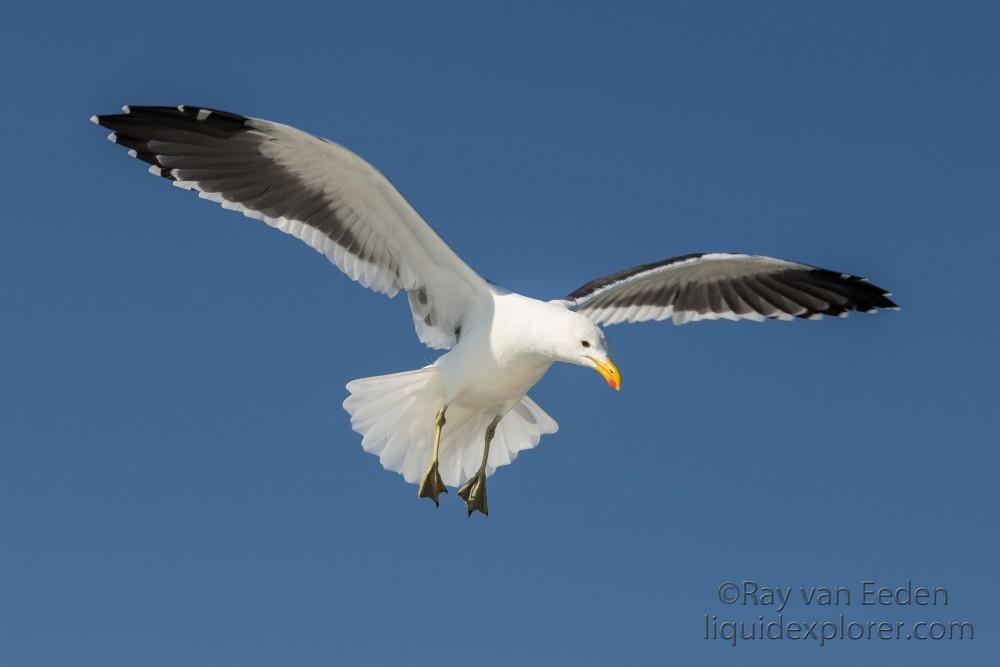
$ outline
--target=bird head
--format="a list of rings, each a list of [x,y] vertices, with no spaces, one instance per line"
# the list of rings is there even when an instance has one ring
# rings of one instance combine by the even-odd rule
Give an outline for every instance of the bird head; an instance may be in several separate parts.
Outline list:
[[[610,387],[616,390],[621,390],[621,375],[608,353],[608,344],[603,332],[586,317],[574,313],[571,324],[560,330],[557,350],[558,360],[594,369],[603,377]]]

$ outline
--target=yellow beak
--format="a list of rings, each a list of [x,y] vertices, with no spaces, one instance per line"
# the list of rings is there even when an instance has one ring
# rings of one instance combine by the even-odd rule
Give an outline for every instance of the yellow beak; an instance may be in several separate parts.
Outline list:
[[[609,357],[606,362],[602,362],[591,356],[586,357],[595,364],[595,370],[602,375],[607,382],[609,386],[617,391],[621,389],[621,376],[619,370]]]

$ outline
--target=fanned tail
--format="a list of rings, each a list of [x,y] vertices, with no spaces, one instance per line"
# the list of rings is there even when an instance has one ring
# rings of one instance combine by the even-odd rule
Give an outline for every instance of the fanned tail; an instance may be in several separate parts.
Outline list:
[[[351,395],[344,401],[344,407],[351,416],[352,429],[363,435],[362,445],[365,451],[377,455],[384,468],[401,474],[407,482],[417,485],[429,462],[432,448],[435,416],[443,404],[444,394],[437,367],[429,366],[422,369],[355,380],[346,385]],[[456,487],[474,475],[481,462],[486,428],[495,415],[495,411],[454,403],[448,407],[441,443],[439,469],[445,485]],[[558,424],[528,397],[524,396],[500,421],[492,443],[486,473],[512,462],[520,451],[535,447],[543,434],[556,432]]]

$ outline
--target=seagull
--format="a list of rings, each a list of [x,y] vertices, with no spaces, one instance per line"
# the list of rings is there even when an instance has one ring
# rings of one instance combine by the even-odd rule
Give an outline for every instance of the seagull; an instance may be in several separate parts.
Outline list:
[[[540,300],[504,289],[479,276],[442,239],[378,170],[347,148],[287,125],[208,108],[183,106],[124,106],[121,114],[93,116],[91,121],[112,131],[107,139],[128,149],[129,155],[149,164],[149,173],[303,240],[361,285],[391,297],[405,291],[418,338],[431,349],[448,350],[425,368],[350,381],[344,405],[365,451],[377,455],[383,467],[418,485],[418,496],[437,502],[448,487],[456,487],[469,512],[488,514],[486,478],[558,428],[557,423],[526,394],[556,361],[594,369],[613,390],[621,390],[622,376],[610,356],[602,325],[671,319],[677,325],[702,320],[810,319],[897,308],[888,292],[858,276],[770,257],[723,252],[687,254],[637,266],[590,281],[560,300]]]

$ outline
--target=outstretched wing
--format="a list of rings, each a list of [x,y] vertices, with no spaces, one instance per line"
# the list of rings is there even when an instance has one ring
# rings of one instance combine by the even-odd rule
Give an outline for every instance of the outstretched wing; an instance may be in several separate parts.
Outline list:
[[[760,321],[766,318],[789,319],[795,317],[815,319],[825,315],[846,316],[849,310],[873,312],[880,308],[897,308],[886,291],[857,276],[838,273],[807,265],[768,257],[723,253],[708,253],[679,256],[635,267],[594,280],[572,292],[565,300],[566,305],[601,325],[672,318],[676,325],[704,319],[750,319]]]
[[[406,290],[419,339],[434,349],[454,346],[463,318],[476,299],[488,298],[488,284],[459,258],[380,172],[346,148],[289,126],[215,110],[193,107],[124,107],[122,114],[95,116],[90,120],[114,131],[107,138],[129,149],[129,154],[150,164],[149,172],[171,180],[175,186],[199,192],[199,196],[262,221],[300,239],[324,255],[355,281],[391,297]]]

